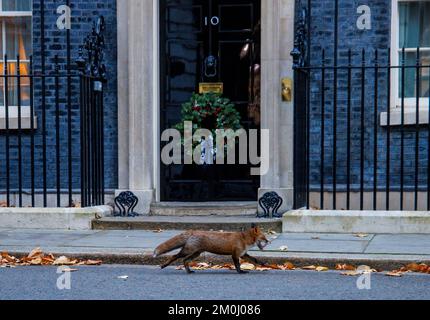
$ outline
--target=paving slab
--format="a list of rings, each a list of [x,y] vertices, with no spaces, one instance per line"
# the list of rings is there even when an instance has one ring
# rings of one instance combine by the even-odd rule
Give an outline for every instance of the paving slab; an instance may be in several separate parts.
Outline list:
[[[0,243],[3,247],[7,245],[11,246],[18,245],[16,246],[31,245],[34,247],[41,246],[64,245],[76,240],[81,239],[94,234],[89,232],[61,232],[39,231],[41,230],[21,232],[23,231],[10,230],[12,231],[2,232],[0,234]]]
[[[281,238],[287,240],[320,240],[343,241],[370,241],[374,236],[374,234],[366,235],[361,233],[359,237],[357,234],[331,234],[309,233],[286,233],[281,235]]]
[[[268,251],[281,251],[281,247],[287,246],[289,252],[309,252],[332,253],[364,253],[365,250],[369,243],[370,242],[365,240],[359,241],[331,240],[310,239],[302,240],[289,240],[287,236],[282,235],[275,240],[265,249]]]
[[[430,235],[402,235],[401,237],[397,235],[376,235],[373,240],[365,251],[365,253],[374,254],[384,253],[387,254],[417,254],[430,255]]]

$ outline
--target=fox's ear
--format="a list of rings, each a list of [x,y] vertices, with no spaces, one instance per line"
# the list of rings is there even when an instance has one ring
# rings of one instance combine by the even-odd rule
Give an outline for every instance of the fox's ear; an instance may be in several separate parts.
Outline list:
[[[252,229],[256,229],[257,227],[258,226],[254,223],[252,223],[251,226]]]

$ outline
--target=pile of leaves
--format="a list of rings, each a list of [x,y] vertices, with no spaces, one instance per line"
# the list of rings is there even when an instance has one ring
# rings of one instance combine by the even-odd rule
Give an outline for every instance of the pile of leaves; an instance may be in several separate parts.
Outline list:
[[[241,263],[241,269],[245,271],[262,271],[281,270],[285,271],[290,270],[296,270],[296,267],[291,263],[287,262],[283,265],[273,264],[269,265],[259,266],[249,263]],[[197,271],[208,270],[235,270],[235,266],[232,264],[226,264],[220,265],[205,263],[191,263],[190,266],[193,269]],[[179,270],[183,270],[184,268],[183,266],[179,266],[175,269]]]
[[[65,256],[56,257],[52,254],[45,254],[39,247],[30,252],[28,256],[21,258],[17,258],[13,256],[6,252],[0,253],[0,267],[6,267],[27,266],[84,266],[82,265],[90,266],[101,265],[103,261],[97,260],[86,260],[72,259]]]
[[[278,270],[282,271],[303,270],[322,272],[330,271],[329,267],[312,265],[299,268],[289,262],[282,264],[272,264],[260,266],[249,263],[241,263],[241,269],[245,271],[269,271]],[[381,270],[377,270],[368,266],[362,266],[358,267],[346,264],[337,264],[335,268],[336,271],[341,271],[341,275],[346,276],[359,276],[365,274],[382,272]],[[400,277],[407,273],[413,272],[416,273],[423,273],[430,274],[430,266],[423,264],[410,264],[400,269],[385,273],[386,276],[396,277]],[[215,264],[203,263],[194,263],[190,264],[191,268],[197,271],[212,270],[235,270],[234,264],[225,264],[221,265]],[[184,270],[184,266],[178,266],[176,270]]]
[[[404,274],[409,273],[417,273],[430,274],[430,266],[428,266],[428,265],[424,263],[420,264],[413,263],[406,266],[399,269],[400,270],[395,270],[386,274],[389,276],[396,277],[402,277]]]

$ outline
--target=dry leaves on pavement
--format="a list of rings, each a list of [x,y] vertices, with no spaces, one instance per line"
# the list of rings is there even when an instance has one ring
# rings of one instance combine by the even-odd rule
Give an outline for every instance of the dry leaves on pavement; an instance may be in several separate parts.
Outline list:
[[[429,265],[423,263],[421,264],[412,263],[414,264],[410,264],[400,269],[399,271],[404,272],[408,272],[423,273],[430,274],[430,267]]]
[[[354,237],[361,238],[366,238],[370,235],[368,234],[358,233],[360,234],[355,234]]]
[[[39,248],[35,248],[26,257],[20,258],[15,257],[6,252],[0,253],[0,267],[30,266],[75,266],[86,265],[90,266],[99,265],[103,262],[99,260],[87,260],[71,259],[65,256],[62,256],[57,258],[51,254],[46,254]]]
[[[277,270],[287,271],[296,269],[294,265],[290,262],[286,262],[286,263],[282,265],[278,264],[274,264],[264,265],[260,266],[249,263],[241,263],[241,269],[245,271],[261,271],[259,272]],[[235,270],[235,266],[232,264],[214,265],[206,263],[191,263],[190,266],[193,269],[197,271],[208,270]],[[178,266],[175,270],[184,270],[184,266]]]
[[[393,277],[402,277],[404,274],[404,272],[396,271],[392,271],[394,272],[389,272],[385,274],[386,276]]]
[[[357,268],[351,265],[345,264],[337,264],[335,268],[336,270],[345,271],[355,271],[356,269]]]
[[[247,262],[240,265],[243,271],[256,271],[260,272],[278,270],[278,271],[301,270],[305,270],[319,272],[325,272],[331,270],[328,267],[315,265],[306,266],[301,268],[295,267],[292,263],[288,262],[282,264],[255,265]],[[337,264],[334,270],[342,271],[341,276],[349,276],[353,277],[368,274],[381,272],[369,266],[364,265],[357,267],[347,264]],[[400,269],[385,273],[386,276],[393,277],[402,277],[405,273],[414,272],[430,274],[430,266],[423,264],[410,264]],[[193,263],[189,266],[195,270],[235,270],[234,265],[230,264],[218,265],[214,265],[207,263]],[[176,270],[184,270],[184,266],[178,266]]]
[[[412,273],[410,272],[417,273],[430,274],[430,268],[427,264],[421,263],[423,264],[412,263],[398,270],[394,270],[385,274],[386,276],[393,277],[401,277],[407,273]]]

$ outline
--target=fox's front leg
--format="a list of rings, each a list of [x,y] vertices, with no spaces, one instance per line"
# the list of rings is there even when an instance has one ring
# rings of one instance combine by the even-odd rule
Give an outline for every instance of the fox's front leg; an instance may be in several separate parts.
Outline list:
[[[253,257],[248,254],[244,254],[246,255],[242,256],[243,259],[248,261],[257,265],[264,266],[267,264],[263,262],[262,262],[257,259]]]
[[[240,274],[245,274],[249,273],[249,272],[241,270],[240,259],[238,257],[234,256],[233,257],[232,256],[233,260],[233,261],[236,268],[236,271]]]

